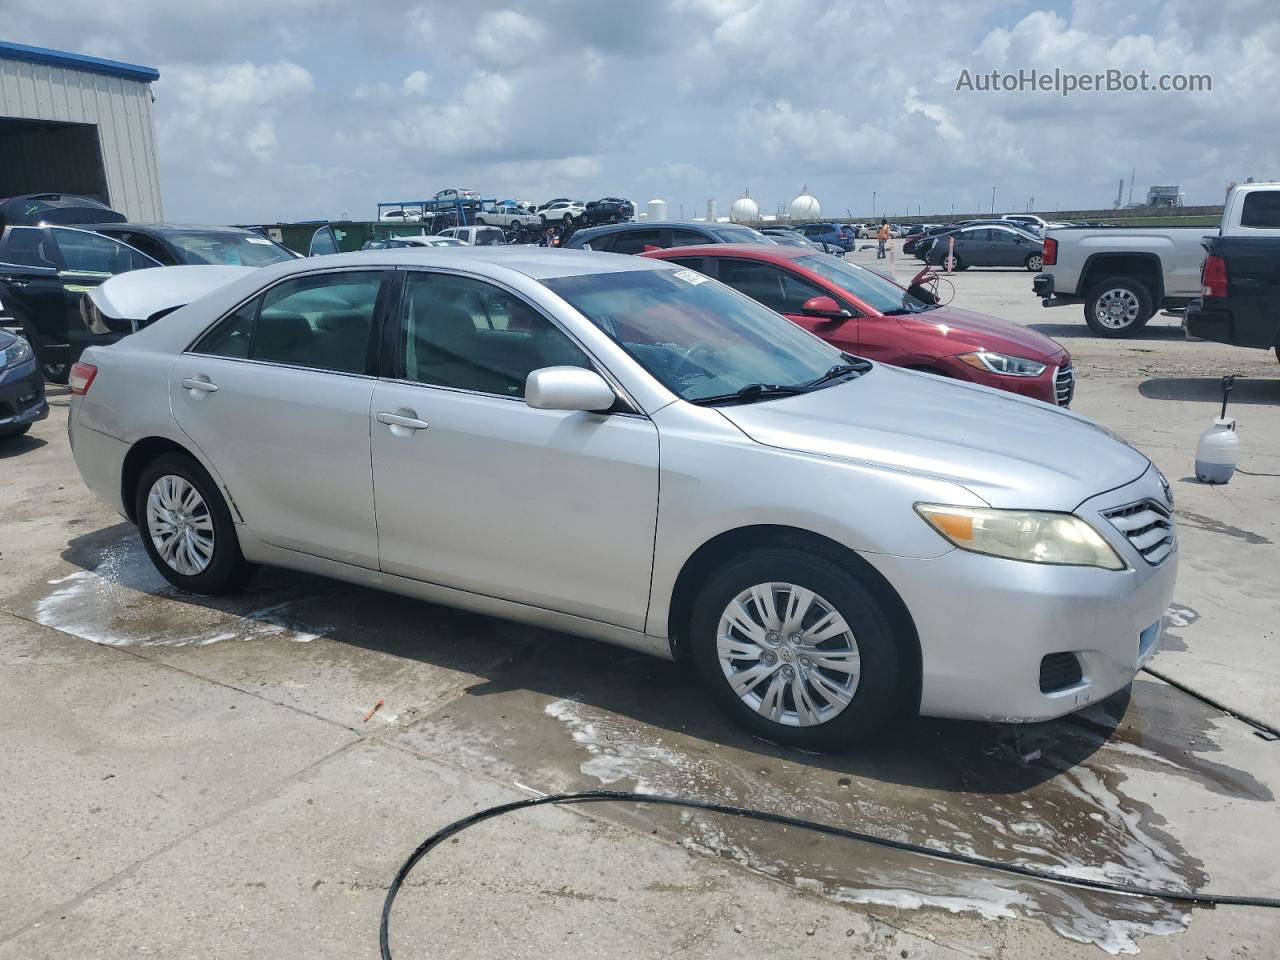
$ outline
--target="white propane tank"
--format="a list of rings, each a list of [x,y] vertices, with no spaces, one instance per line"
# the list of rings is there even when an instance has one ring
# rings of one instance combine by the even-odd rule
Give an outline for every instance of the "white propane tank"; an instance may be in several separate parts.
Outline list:
[[[659,199],[653,199],[648,202],[647,207],[647,221],[666,221],[667,217],[667,204],[665,200]]]
[[[1201,482],[1212,484],[1225,484],[1229,482],[1236,467],[1239,449],[1239,439],[1235,431],[1235,418],[1220,417],[1201,435],[1197,448],[1195,460],[1195,474]]]

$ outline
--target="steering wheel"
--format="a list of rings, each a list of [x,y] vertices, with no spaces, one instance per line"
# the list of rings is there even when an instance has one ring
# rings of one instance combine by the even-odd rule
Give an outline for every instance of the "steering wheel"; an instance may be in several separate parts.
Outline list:
[[[715,354],[714,348],[705,343],[700,343],[687,348],[684,353],[677,358],[672,365],[672,374],[681,381],[691,376],[706,376],[710,375],[698,361],[699,356]]]

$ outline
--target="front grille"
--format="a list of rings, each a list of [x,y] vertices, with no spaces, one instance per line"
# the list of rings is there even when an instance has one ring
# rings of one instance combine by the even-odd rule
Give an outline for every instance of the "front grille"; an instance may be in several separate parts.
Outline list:
[[[1065,652],[1046,655],[1041,661],[1039,683],[1041,692],[1047,694],[1074,687],[1082,681],[1083,677],[1079,659],[1074,653]]]
[[[1173,551],[1175,544],[1175,536],[1173,520],[1170,510],[1154,500],[1148,499],[1135,504],[1104,512],[1104,516],[1122,533],[1149,564],[1156,566],[1163,562]]]
[[[1075,382],[1073,368],[1069,360],[1056,370],[1054,381],[1056,401],[1059,406],[1068,407],[1073,399]]]

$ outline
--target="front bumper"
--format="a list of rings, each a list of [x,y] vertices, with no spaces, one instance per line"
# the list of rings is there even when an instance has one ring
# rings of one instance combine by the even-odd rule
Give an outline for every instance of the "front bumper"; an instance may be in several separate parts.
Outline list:
[[[914,620],[921,646],[922,678],[920,713],[927,716],[1007,722],[1043,721],[1071,713],[1125,688],[1158,647],[1160,626],[1174,589],[1178,555],[1176,548],[1159,566],[1151,566],[1100,512],[1148,499],[1167,504],[1154,467],[1138,481],[1085,502],[1075,513],[1092,523],[1126,561],[1126,571],[1043,565],[994,558],[957,550],[932,560],[864,555],[897,589]],[[1042,693],[1041,663],[1052,654],[1073,654],[1080,664],[1080,681]]]
[[[24,364],[0,371],[0,436],[10,433],[48,417],[49,409],[45,394],[43,376],[37,361],[31,360]]]

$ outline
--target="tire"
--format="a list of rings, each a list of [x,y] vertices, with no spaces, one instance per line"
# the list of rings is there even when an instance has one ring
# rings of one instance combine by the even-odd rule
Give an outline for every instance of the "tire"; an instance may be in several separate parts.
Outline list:
[[[483,226],[487,225],[486,220],[482,217],[475,217],[475,225],[479,226]]]
[[[519,231],[522,225],[519,220],[514,220],[510,225],[510,229],[514,231]]]
[[[1086,296],[1084,311],[1086,323],[1096,335],[1107,338],[1121,338],[1133,336],[1144,327],[1154,312],[1150,294],[1143,283],[1131,277],[1113,277],[1095,285]]]
[[[159,572],[173,585],[190,593],[209,595],[229,593],[242,586],[253,570],[241,553],[232,517],[220,492],[206,470],[189,455],[171,453],[159,456],[142,468],[135,494],[135,515],[146,551]],[[152,531],[161,529],[160,524],[172,525],[163,517],[181,516],[182,531],[167,540],[179,541],[173,560],[166,560],[156,540],[164,535]],[[183,531],[193,540],[203,533],[210,544],[205,558],[203,550],[182,547]],[[200,503],[185,509],[176,503],[179,496],[189,504],[188,492],[194,490]],[[149,504],[153,491],[157,499],[153,506]]]
[[[548,223],[547,218],[545,214],[540,214],[540,222],[544,230]]]
[[[41,370],[45,380],[48,382],[60,385],[66,385],[69,381],[71,364],[67,362],[50,362],[41,364]]]
[[[28,433],[32,425],[28,423],[16,428],[0,432],[0,441],[18,438]]]
[[[1032,254],[1027,257],[1024,265],[1028,271],[1039,273],[1043,268],[1043,256],[1040,254]]]
[[[953,272],[960,272],[967,269],[967,264],[964,263],[958,255],[952,255],[953,262]],[[944,270],[946,267],[946,262],[947,256],[945,253],[940,259],[938,266]]]
[[[828,751],[843,750],[899,715],[903,691],[904,659],[885,612],[849,569],[829,559],[791,547],[754,550],[732,561],[710,576],[696,598],[691,619],[690,646],[693,662],[714,700],[739,724],[760,738],[794,747]],[[781,620],[772,621],[781,630],[768,633],[763,625],[770,620],[752,598],[742,603],[743,596],[765,596],[758,588],[770,584],[774,604],[785,603],[791,586],[814,592],[801,625],[819,626],[834,610],[847,626],[841,635],[823,639],[821,649],[803,641],[792,646]],[[757,641],[728,621],[729,610],[737,610],[756,630]],[[721,635],[730,637],[747,657],[721,659]],[[825,653],[832,664],[844,662],[855,670],[816,668],[811,652]],[[741,696],[729,680],[730,670],[739,676]],[[807,698],[808,718],[798,707]],[[742,673],[764,670],[756,679]]]

